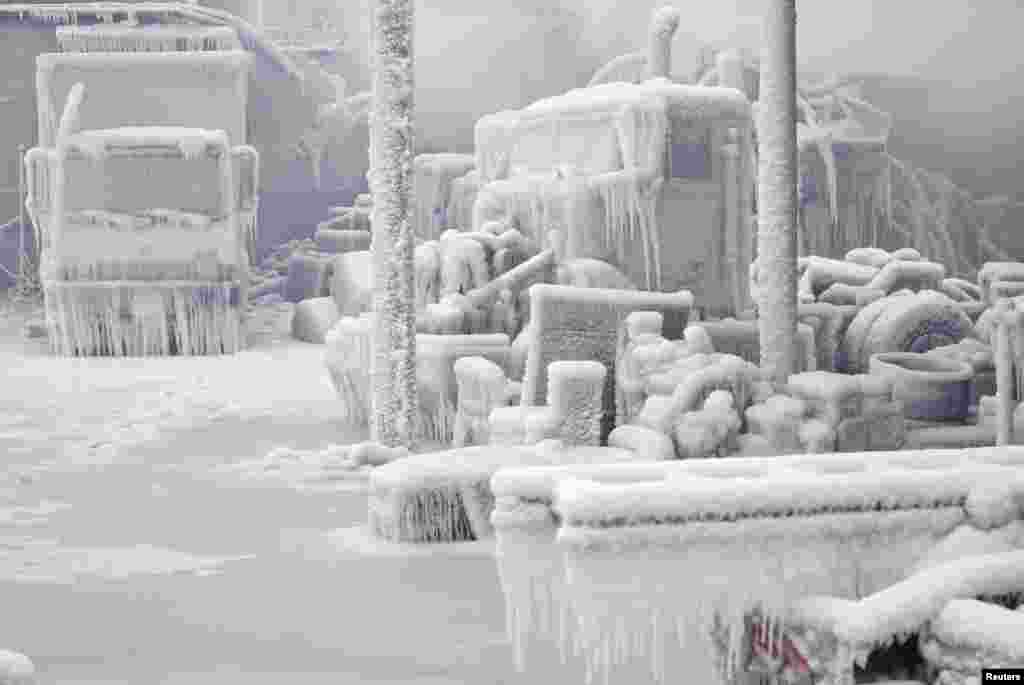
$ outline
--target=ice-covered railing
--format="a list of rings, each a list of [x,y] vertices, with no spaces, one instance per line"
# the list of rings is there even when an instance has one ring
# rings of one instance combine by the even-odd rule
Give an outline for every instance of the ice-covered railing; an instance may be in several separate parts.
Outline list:
[[[1024,634],[1024,616],[975,601],[975,596],[994,597],[1024,593],[1024,550],[1006,553],[969,556],[922,570],[901,581],[858,600],[821,596],[809,596],[795,602],[787,613],[786,622],[808,629],[828,632],[850,647],[850,668],[855,661],[861,665],[875,646],[921,631],[930,622],[926,635],[934,634],[963,648],[1004,653],[1018,659],[1024,658],[1021,639]]]
[[[58,43],[62,51],[69,52],[158,52],[216,50],[240,50],[241,46],[236,30],[227,26],[138,26],[117,24],[107,25],[100,24],[92,26],[62,26],[57,28]]]
[[[857,599],[893,585],[945,535],[980,510],[971,511],[970,501],[986,488],[1019,481],[1024,449],[857,453],[842,455],[817,455],[499,470],[491,482],[496,507],[492,519],[498,536],[499,570],[506,593],[509,627],[522,659],[529,638],[538,637],[586,658],[591,674],[609,673],[613,667],[645,655],[659,681],[682,671],[699,682],[722,682],[708,633],[714,623],[725,627],[727,661],[735,664],[748,614],[756,609],[777,621],[794,602],[811,594]],[[1020,512],[1010,507],[1011,518],[1020,518]]]
[[[302,81],[302,75],[284,52],[258,30],[240,18],[226,11],[200,6],[191,1],[173,2],[123,2],[102,0],[94,2],[66,3],[62,2],[8,3],[0,6],[0,15],[16,17],[23,21],[34,21],[50,25],[83,25],[87,22],[96,22],[108,26],[118,23],[136,26],[148,26],[162,22],[177,22],[202,26],[225,26],[233,28],[244,49],[265,54],[282,71],[298,81]]]

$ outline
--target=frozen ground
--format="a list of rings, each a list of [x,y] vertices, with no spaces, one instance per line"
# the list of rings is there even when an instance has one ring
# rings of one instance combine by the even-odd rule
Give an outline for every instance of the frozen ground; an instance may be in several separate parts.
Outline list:
[[[322,347],[287,340],[287,309],[260,311],[251,349],[232,358],[67,360],[47,357],[43,341],[22,339],[22,322],[32,313],[0,303],[0,459],[0,647],[23,652],[35,661],[42,685],[134,685],[415,683],[421,685],[582,682],[582,673],[532,661],[529,675],[516,675],[506,637],[503,602],[491,544],[475,543],[425,550],[379,543],[365,534],[366,506],[361,474],[345,470],[314,452],[329,444],[358,441],[334,422],[338,406],[321,366]]]

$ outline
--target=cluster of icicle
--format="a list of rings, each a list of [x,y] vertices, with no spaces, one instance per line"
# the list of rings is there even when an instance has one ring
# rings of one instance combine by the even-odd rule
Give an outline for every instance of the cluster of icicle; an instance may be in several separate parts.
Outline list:
[[[662,182],[661,174],[633,169],[601,175],[591,180],[591,187],[600,198],[605,212],[605,235],[606,247],[614,249],[617,262],[622,265],[636,249],[638,240],[644,258],[646,288],[653,291],[661,281],[661,263],[657,203]]]
[[[342,420],[352,426],[366,426],[369,420],[370,394],[368,370],[371,362],[371,339],[372,315],[364,314],[358,317],[344,317],[327,333],[326,344],[326,362],[333,383],[341,399]]]
[[[736,522],[692,522],[682,527],[638,525],[622,530],[604,529],[562,529],[555,542],[544,529],[531,536],[523,531],[499,535],[499,569],[506,595],[509,627],[521,665],[529,639],[556,640],[564,660],[569,653],[586,659],[588,682],[601,675],[607,683],[616,670],[646,657],[655,682],[664,683],[684,672],[694,682],[725,683],[741,664],[746,622],[751,612],[758,612],[770,626],[778,627],[795,600],[810,595],[861,597],[893,584],[933,544],[935,529],[949,530],[963,517],[958,508],[947,510],[835,514],[811,518],[753,519]]]
[[[51,343],[56,353],[66,356],[165,356],[175,353],[183,355],[230,354],[242,349],[243,337],[238,308],[239,295],[232,284],[198,286],[186,283],[145,284],[134,288],[124,283],[71,287],[50,283],[47,287],[47,311]]]
[[[1004,249],[994,243],[983,213],[978,205],[967,192],[959,188],[943,175],[914,167],[910,164],[888,157],[890,170],[892,206],[888,213],[890,230],[897,234],[901,243],[916,245],[922,253],[934,261],[946,264],[950,272],[973,276],[985,261],[996,260],[1012,261]]]
[[[236,50],[240,47],[236,31],[229,27],[185,26],[153,26],[142,28],[131,25],[114,25],[97,27],[79,26],[62,27],[56,32],[60,49],[65,52],[158,52]]]
[[[861,174],[848,199],[849,216],[841,216],[842,210],[836,203],[836,185],[834,163],[827,164],[828,190],[832,228],[828,231],[810,231],[801,238],[804,254],[838,257],[852,249],[866,245],[875,245],[890,249],[906,245],[915,245],[927,259],[947,265],[951,273],[972,277],[985,261],[1009,259],[1006,251],[994,242],[984,212],[973,198],[944,175],[923,170],[881,151],[882,170],[871,179]],[[833,156],[822,151],[826,163]]]
[[[448,387],[448,379],[437,379],[425,387],[420,381],[419,394],[419,409],[417,429],[418,436],[430,441],[445,443],[449,441],[453,434],[457,409],[449,396]]]
[[[374,510],[371,521],[375,534],[386,539],[408,542],[451,542],[477,539],[488,532],[490,525],[488,519],[492,506],[486,484],[453,484],[424,487],[402,493],[402,497],[392,497],[390,502],[382,501],[371,503]],[[390,507],[397,507],[397,511],[384,511]]]
[[[668,118],[664,106],[644,106],[625,109],[615,122],[625,170],[599,176],[591,180],[591,186],[601,199],[605,212],[605,246],[614,250],[618,263],[623,264],[639,240],[644,259],[646,287],[655,290],[661,279],[661,263],[657,217],[657,202],[662,182],[663,149],[668,129]]]
[[[73,256],[61,257],[56,265],[56,279],[65,282],[148,282],[184,281],[202,283],[223,283],[236,280],[239,276],[239,267],[233,264],[226,264],[219,259],[215,251],[206,252],[196,251],[194,258],[190,261],[161,258],[146,258],[138,257],[130,259],[111,258],[85,262]]]
[[[519,227],[527,238],[540,245],[546,245],[545,229],[563,225],[561,214],[563,196],[558,192],[561,184],[571,180],[557,172],[545,174],[524,174],[501,180],[482,190],[474,208],[474,224],[480,227],[488,218],[505,217]]]

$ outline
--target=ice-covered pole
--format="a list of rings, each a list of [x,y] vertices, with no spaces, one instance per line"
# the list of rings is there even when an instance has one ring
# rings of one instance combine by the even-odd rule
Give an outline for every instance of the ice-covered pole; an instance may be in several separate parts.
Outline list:
[[[678,9],[672,6],[666,5],[656,10],[652,16],[649,37],[647,63],[647,78],[669,78],[671,70],[671,43],[680,21],[680,13]]]
[[[993,341],[997,379],[997,421],[996,444],[1003,447],[1014,443],[1014,410],[1016,402],[1016,379],[1011,329],[1015,313],[1007,300],[1001,300],[995,305],[996,311]]]
[[[796,370],[797,292],[797,256],[796,252],[797,198],[796,77],[796,0],[768,0],[764,30],[760,76],[758,118],[758,145],[759,149],[757,275],[759,297],[758,308],[761,366],[767,377],[781,384]]]
[[[414,9],[412,0],[376,0],[373,23],[373,70],[369,184],[373,198],[371,251],[374,273],[371,379],[371,438],[388,446],[412,446],[418,412],[417,401],[415,350],[416,334],[413,213],[413,29]]]

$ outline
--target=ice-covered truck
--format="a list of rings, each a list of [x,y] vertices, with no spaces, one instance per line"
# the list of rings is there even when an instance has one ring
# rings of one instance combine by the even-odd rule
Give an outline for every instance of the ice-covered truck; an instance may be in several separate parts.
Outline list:
[[[741,311],[748,306],[749,294],[745,275],[753,253],[751,223],[754,183],[752,107],[744,93],[732,88],[677,84],[661,78],[638,83],[609,83],[576,90],[536,102],[520,110],[503,112],[480,118],[475,130],[476,170],[480,182],[471,217],[474,230],[491,221],[506,221],[543,245],[552,229],[559,229],[565,258],[598,258],[614,264],[641,288],[665,292],[691,290],[707,310],[724,313]]]
[[[243,344],[242,326],[257,207],[258,157],[254,149],[245,145],[248,54],[238,51],[210,51],[198,53],[48,53],[38,57],[39,145],[27,153],[28,209],[38,232],[47,320],[54,351],[64,355],[218,354],[236,352]]]

